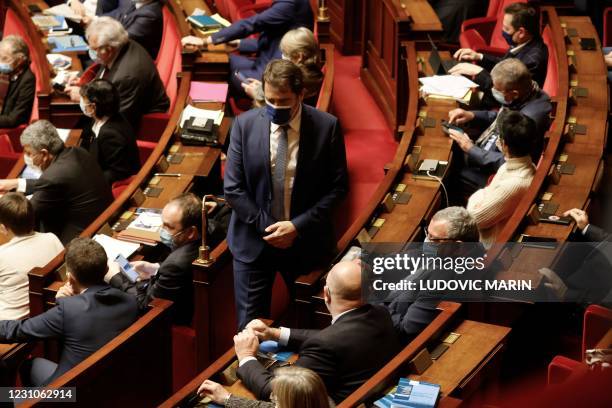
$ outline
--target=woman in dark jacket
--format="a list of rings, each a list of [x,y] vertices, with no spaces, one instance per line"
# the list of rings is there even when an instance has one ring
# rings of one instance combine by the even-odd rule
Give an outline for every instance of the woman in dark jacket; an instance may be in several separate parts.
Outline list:
[[[92,119],[89,125],[84,128],[81,146],[85,148],[96,158],[103,172],[105,178],[109,184],[125,179],[132,175],[137,173],[140,167],[140,160],[134,132],[130,125],[119,112],[119,94],[113,84],[103,79],[97,79],[82,87],[80,91],[81,96],[80,105],[84,114]]]

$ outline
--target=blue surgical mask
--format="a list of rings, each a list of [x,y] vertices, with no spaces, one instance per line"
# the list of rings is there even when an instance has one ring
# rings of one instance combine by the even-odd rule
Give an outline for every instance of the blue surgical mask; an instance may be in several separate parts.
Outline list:
[[[90,48],[88,50],[88,54],[91,60],[95,62],[99,62],[98,57],[98,52]]]
[[[161,228],[160,231],[160,237],[161,243],[167,246],[173,250],[174,250],[176,246],[175,241],[175,236],[169,233],[165,228]]]
[[[291,106],[285,107],[281,107],[273,105],[266,101],[266,112],[272,123],[279,125],[284,125],[288,123],[291,118],[291,112],[292,108]]]
[[[431,241],[428,237],[425,237],[423,244],[422,249],[423,254],[427,257],[437,257],[438,254],[439,244],[436,242]]]
[[[11,74],[13,71],[13,67],[8,63],[0,63],[0,74]]]
[[[494,88],[491,89],[492,95],[496,101],[502,105],[508,105],[511,103],[507,101],[506,100],[503,93]]]
[[[514,47],[516,44],[512,38],[513,34],[508,33],[502,30],[502,35],[503,37],[510,47]]]

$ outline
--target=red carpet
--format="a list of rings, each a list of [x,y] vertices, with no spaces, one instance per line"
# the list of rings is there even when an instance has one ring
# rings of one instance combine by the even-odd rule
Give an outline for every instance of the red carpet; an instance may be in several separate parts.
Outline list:
[[[356,218],[369,199],[384,175],[383,168],[385,164],[391,161],[396,150],[397,146],[380,110],[359,78],[359,71],[362,57],[354,56],[343,56],[336,50],[335,57],[335,72],[333,96],[331,106],[331,112],[339,118],[344,132],[349,172],[349,193],[347,199],[338,215],[336,222],[337,233],[341,235]]]

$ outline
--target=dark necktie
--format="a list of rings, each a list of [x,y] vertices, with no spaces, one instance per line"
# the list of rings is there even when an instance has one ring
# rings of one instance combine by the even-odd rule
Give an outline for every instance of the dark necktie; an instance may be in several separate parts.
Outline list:
[[[285,207],[284,203],[285,189],[285,177],[288,158],[287,156],[288,150],[288,146],[287,125],[279,127],[280,133],[276,154],[275,169],[272,177],[273,185],[272,215],[275,219],[280,221],[285,219]]]

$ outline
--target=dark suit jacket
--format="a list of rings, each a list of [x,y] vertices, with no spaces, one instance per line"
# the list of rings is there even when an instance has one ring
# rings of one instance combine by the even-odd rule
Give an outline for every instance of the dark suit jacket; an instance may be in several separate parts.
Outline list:
[[[199,241],[193,241],[183,245],[176,249],[162,262],[156,275],[150,281],[141,281],[133,284],[121,273],[114,276],[110,282],[111,286],[124,290],[137,296],[139,306],[143,311],[154,297],[170,300],[174,303],[172,308],[173,324],[190,325],[192,320],[194,304],[193,293],[192,262],[198,257]]]
[[[257,53],[256,69],[261,71],[270,60],[280,59],[281,55],[279,47],[282,36],[289,30],[303,26],[313,30],[314,18],[309,0],[275,0],[269,8],[264,11],[246,19],[240,20],[212,35],[212,39],[215,44],[222,43],[237,39],[242,39],[240,47],[241,52]],[[260,33],[257,40],[243,38],[256,33]]]
[[[526,116],[534,120],[536,125],[536,130],[531,157],[534,163],[538,163],[543,148],[545,132],[550,128],[550,114],[552,107],[549,96],[543,91],[539,90],[524,101],[510,105],[509,109],[519,111]],[[494,145],[489,151],[485,150],[478,146],[474,146],[467,153],[469,167],[480,173],[485,180],[491,174],[495,173],[497,170],[505,161],[502,153]],[[489,110],[491,111],[474,111],[475,119],[469,124],[483,131],[497,118],[497,111]]]
[[[36,90],[36,78],[28,66],[15,80],[10,81],[8,89],[0,115],[0,128],[12,128],[29,122],[33,106]]]
[[[104,178],[102,171],[93,157],[85,150],[79,147],[69,147],[63,149],[55,158],[51,164],[42,174],[38,180],[27,180],[26,189],[26,194],[34,194],[31,200],[37,219],[41,226],[41,231],[55,233],[64,245],[77,236],[106,209],[113,199],[110,187]]]
[[[574,244],[572,251],[572,258],[581,260],[579,265],[572,267],[565,267],[557,271],[567,287],[567,291],[565,295],[565,300],[584,304],[593,303],[609,302],[612,291],[612,255],[612,236],[600,228],[591,224],[582,238],[588,245]]]
[[[366,304],[339,317],[335,323],[322,330],[307,330],[291,329],[289,347],[298,351],[299,357],[295,365],[311,369],[321,377],[326,386],[329,395],[335,402],[340,402],[367,380],[399,352],[400,346],[388,312],[383,307]],[[238,368],[237,373],[247,387],[260,399],[269,400],[271,389],[270,382],[274,376],[257,361],[250,361]]]
[[[320,254],[334,247],[334,239],[331,217],[334,208],[347,192],[347,169],[343,136],[337,118],[306,105],[302,105],[302,112],[297,169],[292,192],[290,218],[299,233],[292,249],[303,253]],[[264,108],[251,110],[237,117],[232,128],[224,178],[225,197],[233,210],[227,237],[228,244],[234,257],[243,262],[252,262],[257,258],[266,244],[262,237],[267,234],[264,229],[277,221],[271,216],[272,188],[270,158],[270,121]]]
[[[143,114],[154,112],[168,112],[170,102],[153,61],[145,49],[135,41],[130,40],[121,50],[110,69],[104,70],[103,79],[107,79],[117,87],[120,95],[120,111],[132,126],[136,130],[140,123],[140,119]]]
[[[532,39],[514,54],[509,51],[503,56],[499,57],[488,54],[483,54],[483,59],[479,64],[485,69],[475,77],[475,82],[479,84],[481,90],[490,90],[492,87],[492,81],[490,76],[490,72],[497,63],[508,58],[516,58],[522,61],[527,67],[531,73],[534,80],[542,87],[546,78],[548,61],[548,48],[540,37]]]
[[[96,12],[96,16],[100,16],[113,10],[117,8],[119,3],[119,0],[98,0],[97,3]]]
[[[58,366],[48,383],[57,378],[78,364],[118,335],[138,319],[138,310],[136,302],[133,297],[105,285],[89,287],[83,294],[58,299],[55,307],[40,315],[28,319],[0,321],[0,342],[10,343],[17,342],[25,342],[51,338],[61,340],[63,345]]]
[[[140,168],[140,161],[139,154],[133,129],[127,121],[119,114],[108,119],[100,129],[97,138],[92,130],[93,121],[83,130],[81,146],[89,151],[92,156],[96,159],[103,172],[105,179],[109,185],[116,181],[125,179],[130,176],[137,173]]]
[[[119,0],[118,7],[111,11],[104,14],[119,21],[128,32],[129,38],[137,42],[142,45],[144,49],[148,51],[152,59],[156,59],[162,39],[163,28],[162,5],[160,1],[155,0],[137,9],[132,0]]]

